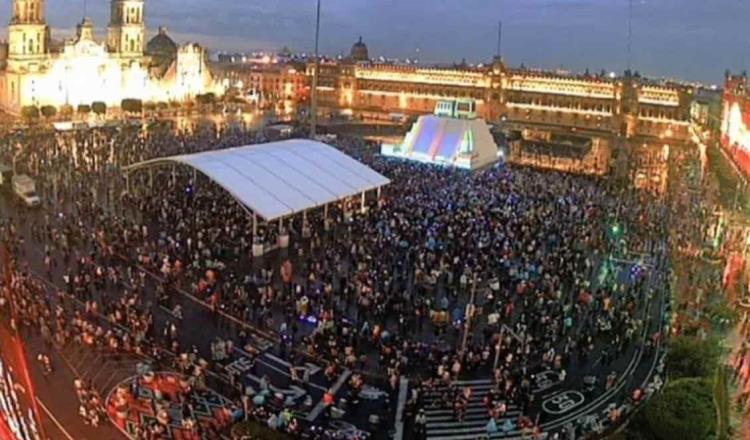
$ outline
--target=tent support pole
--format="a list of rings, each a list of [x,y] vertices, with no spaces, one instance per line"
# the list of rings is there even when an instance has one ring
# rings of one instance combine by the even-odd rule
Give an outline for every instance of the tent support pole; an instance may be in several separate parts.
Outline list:
[[[253,235],[253,241],[255,241],[257,236],[257,216],[254,212],[252,216],[253,226],[253,231],[252,229]]]
[[[382,190],[381,192],[382,187],[378,187],[377,190],[377,198],[380,199]]]
[[[366,193],[364,190],[361,194],[361,213],[363,213],[365,212],[366,204]]]

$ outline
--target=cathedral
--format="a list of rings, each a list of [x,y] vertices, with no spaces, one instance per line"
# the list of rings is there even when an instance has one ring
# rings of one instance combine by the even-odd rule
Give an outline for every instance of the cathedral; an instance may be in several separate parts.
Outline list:
[[[45,0],[12,0],[12,15],[9,26],[7,43],[0,44],[0,108],[8,113],[19,114],[24,107],[51,105],[55,107],[89,105],[95,102],[103,102],[109,107],[119,107],[123,99],[136,99],[146,102],[169,102],[190,100],[197,95],[211,92],[221,94],[221,89],[209,70],[206,52],[197,43],[178,47],[169,37],[164,28],[145,45],[144,0],[111,0],[111,17],[105,42],[95,41],[93,23],[86,17],[78,25],[75,37],[63,42],[57,42],[51,38],[45,15]]]

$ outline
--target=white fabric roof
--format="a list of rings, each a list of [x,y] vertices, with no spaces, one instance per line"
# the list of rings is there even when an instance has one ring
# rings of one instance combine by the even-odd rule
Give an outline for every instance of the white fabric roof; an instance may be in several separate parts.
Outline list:
[[[158,159],[130,166],[126,170],[135,169],[161,162],[176,162],[190,166],[204,174],[227,191],[239,202],[267,221],[271,221],[387,185],[390,180],[333,147],[319,142],[303,139],[289,140]]]

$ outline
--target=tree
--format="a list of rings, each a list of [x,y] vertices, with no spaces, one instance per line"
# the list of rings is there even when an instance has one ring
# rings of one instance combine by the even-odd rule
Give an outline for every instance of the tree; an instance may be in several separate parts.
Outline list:
[[[61,115],[61,116],[66,118],[71,116],[73,114],[74,110],[72,106],[67,104],[60,106],[59,114]]]
[[[711,376],[714,372],[718,364],[721,351],[719,342],[714,339],[700,340],[702,339],[685,336],[680,336],[670,340],[667,361],[667,369],[671,379],[688,378],[706,378]]]
[[[711,380],[703,378],[684,378],[668,383],[661,394],[653,398],[647,405],[645,409],[645,417],[652,433],[660,440],[704,440],[711,434],[715,432],[716,422],[716,416],[712,393]]]
[[[35,106],[26,106],[22,108],[21,113],[24,118],[31,120],[37,119],[39,116],[39,108]]]
[[[90,113],[91,112],[91,108],[89,105],[85,104],[79,104],[77,108],[77,113],[84,115],[86,115]]]
[[[725,296],[722,295],[708,302],[704,310],[704,315],[709,318],[714,325],[716,329],[723,331],[727,329],[730,325],[735,323],[739,317],[736,309],[729,304]]]
[[[106,114],[107,109],[107,105],[104,102],[98,101],[92,103],[91,109],[95,114],[100,116]]]
[[[143,106],[142,101],[138,99],[123,99],[121,103],[121,108],[122,106],[123,111],[133,113],[141,113]]]
[[[213,93],[207,93],[205,94],[200,94],[196,96],[196,100],[198,104],[206,105],[211,104],[213,104],[216,100],[216,95]]]
[[[41,114],[46,118],[50,118],[54,117],[57,113],[57,108],[51,105],[46,105],[41,107]]]

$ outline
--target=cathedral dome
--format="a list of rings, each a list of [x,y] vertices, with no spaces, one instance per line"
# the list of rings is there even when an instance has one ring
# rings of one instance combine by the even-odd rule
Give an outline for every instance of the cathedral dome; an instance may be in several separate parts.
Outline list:
[[[361,36],[358,41],[352,47],[350,56],[353,61],[369,61],[369,54],[368,49],[365,43],[363,41]]]
[[[176,43],[167,35],[167,31],[165,27],[160,27],[157,35],[152,38],[147,44],[146,49],[146,54],[154,58],[158,62],[167,61],[175,59],[178,47]]]

